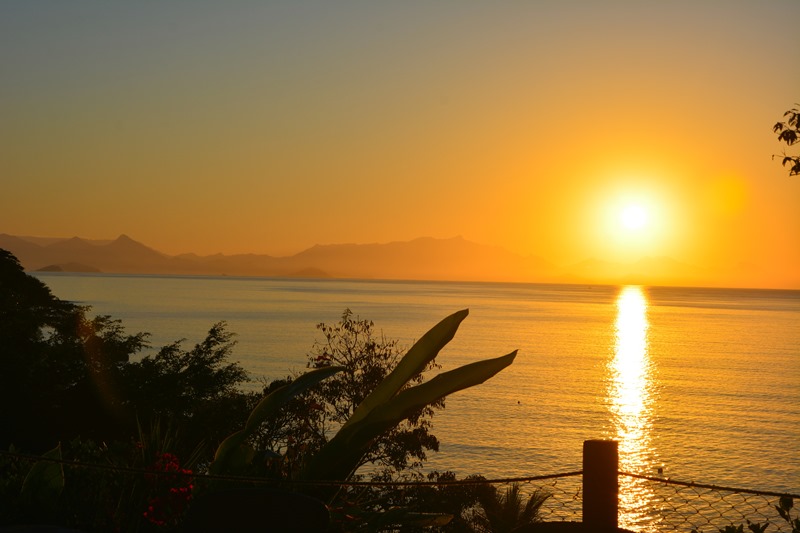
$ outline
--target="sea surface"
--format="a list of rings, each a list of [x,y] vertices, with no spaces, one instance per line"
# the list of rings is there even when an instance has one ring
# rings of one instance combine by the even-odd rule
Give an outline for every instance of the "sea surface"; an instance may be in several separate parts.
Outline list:
[[[225,320],[239,341],[233,355],[254,377],[253,385],[305,370],[306,355],[320,336],[316,324],[337,322],[345,309],[374,322],[376,330],[408,347],[443,317],[463,308],[471,310],[452,342],[439,355],[443,370],[519,350],[515,363],[483,385],[451,395],[433,423],[442,448],[428,460],[429,468],[454,471],[460,476],[478,473],[490,478],[524,477],[580,470],[584,440],[610,438],[619,440],[621,471],[724,486],[779,492],[800,493],[800,291],[612,286],[187,277],[36,273],[59,298],[93,306],[93,312],[122,319],[128,332],[148,331],[153,349],[185,337],[187,344],[200,341],[213,323]],[[630,508],[629,524],[637,522],[635,508],[647,495],[620,504]]]

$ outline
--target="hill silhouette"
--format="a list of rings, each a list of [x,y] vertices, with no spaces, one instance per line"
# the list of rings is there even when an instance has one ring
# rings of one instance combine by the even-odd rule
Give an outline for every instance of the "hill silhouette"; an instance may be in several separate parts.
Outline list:
[[[513,281],[549,278],[555,273],[555,267],[541,258],[519,256],[498,247],[482,245],[457,237],[449,239],[420,238],[410,241],[381,244],[347,244],[317,245],[292,256],[278,257],[257,254],[215,255],[201,256],[196,254],[166,255],[124,235],[112,241],[93,241],[76,237],[62,239],[21,237],[0,233],[0,246],[14,253],[26,270],[71,271],[85,272],[94,270],[109,273],[254,276],[454,280],[459,281]]]
[[[423,237],[409,241],[363,244],[352,243],[316,245],[291,256],[278,257],[262,254],[216,254],[203,256],[191,253],[169,256],[123,234],[113,240],[90,240],[77,237],[63,238],[16,236],[0,233],[0,247],[12,251],[27,271],[94,272],[138,274],[339,278],[566,283],[580,283],[752,287],[752,279],[762,271],[754,264],[744,263],[713,270],[702,269],[667,257],[648,257],[626,264],[590,259],[564,267],[558,267],[540,257],[519,255],[499,247],[475,243],[460,236],[447,239]]]

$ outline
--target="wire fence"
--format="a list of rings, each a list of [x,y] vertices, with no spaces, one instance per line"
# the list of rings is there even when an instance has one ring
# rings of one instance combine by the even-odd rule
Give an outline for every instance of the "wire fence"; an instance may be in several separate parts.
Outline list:
[[[627,508],[622,508],[620,514],[621,522],[628,519],[632,526],[638,523],[642,526],[642,531],[683,531],[716,532],[727,526],[751,523],[769,524],[766,531],[773,532],[791,532],[792,528],[779,514],[778,507],[782,497],[791,501],[800,497],[793,494],[737,488],[690,482],[686,482],[620,472],[621,504],[625,501],[626,493],[638,495],[642,498]]]
[[[800,495],[679,481],[618,471],[619,493],[619,526],[638,532],[679,531],[705,533],[716,533],[727,526],[744,524],[746,529],[748,522],[766,524],[768,533],[792,532],[792,526],[780,516],[777,507],[782,499],[789,502],[800,499]],[[583,471],[534,476],[494,479],[380,483],[372,482],[288,482],[260,477],[218,476],[182,470],[161,471],[151,468],[135,468],[109,464],[83,463],[72,460],[40,457],[17,453],[0,451],[0,478],[9,473],[2,471],[10,466],[28,471],[36,462],[59,463],[68,478],[79,479],[95,473],[105,477],[153,479],[158,477],[185,478],[187,483],[201,484],[205,482],[225,481],[257,486],[296,488],[301,485],[326,486],[334,485],[338,487],[412,490],[424,487],[442,488],[481,484],[492,485],[501,493],[516,484],[525,498],[537,492],[549,495],[539,512],[540,520],[551,522],[567,521],[578,522],[582,520],[583,492]],[[797,517],[797,510],[792,510],[793,517]]]
[[[791,525],[781,518],[777,509],[781,498],[800,499],[799,495],[678,481],[619,472],[619,526],[636,532],[654,532],[677,531],[705,533],[716,533],[728,526],[744,525],[744,531],[748,531],[746,523],[768,524],[766,531],[773,533],[793,531]],[[546,480],[533,480],[525,482],[523,488],[528,495],[536,491],[545,491],[551,495],[540,510],[540,517],[546,521],[582,521],[582,472],[570,477],[559,477]]]
[[[537,491],[550,495],[539,511],[539,517],[544,521],[581,521],[582,515],[582,472],[578,471],[567,476],[544,476],[526,481],[521,487],[523,494],[530,495]],[[502,491],[510,485],[505,484],[497,488]]]
[[[748,522],[767,525],[766,533],[792,532],[792,526],[779,515],[778,507],[782,497],[791,501],[800,499],[800,495],[779,492],[763,491],[673,480],[623,472],[619,472],[619,526],[633,531],[649,532],[679,531],[705,533],[716,533],[728,526],[743,525],[746,532]],[[525,482],[522,489],[530,495],[535,491],[544,491],[551,494],[539,513],[544,521],[582,521],[582,471],[566,477],[553,477],[545,476]],[[500,488],[509,483],[499,483]]]

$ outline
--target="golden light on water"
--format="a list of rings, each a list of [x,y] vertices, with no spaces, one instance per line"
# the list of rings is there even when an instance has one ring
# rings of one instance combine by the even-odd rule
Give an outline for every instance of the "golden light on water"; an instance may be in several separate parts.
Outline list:
[[[655,459],[651,443],[652,411],[654,398],[653,367],[649,351],[648,301],[644,290],[637,286],[627,286],[622,289],[616,301],[617,311],[615,326],[614,355],[609,364],[608,395],[612,417],[614,438],[619,442],[620,470],[629,472],[651,474]],[[647,520],[647,513],[652,496],[646,485],[639,480],[622,477],[620,481],[620,523],[627,526],[642,526]]]
[[[648,335],[647,302],[641,287],[624,287],[617,299],[617,316],[615,324],[615,356],[612,362],[613,390],[612,399],[617,422],[617,429],[620,437],[641,437],[643,433],[641,416],[646,407],[649,363],[647,333]]]

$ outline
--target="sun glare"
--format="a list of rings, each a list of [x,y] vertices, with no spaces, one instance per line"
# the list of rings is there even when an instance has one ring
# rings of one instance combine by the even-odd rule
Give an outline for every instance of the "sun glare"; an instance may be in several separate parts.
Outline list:
[[[648,214],[646,210],[643,206],[636,204],[631,204],[624,207],[620,213],[620,220],[622,227],[628,230],[640,230],[647,226],[648,220]]]
[[[654,185],[640,184],[621,180],[619,184],[598,192],[590,197],[595,206],[593,225],[588,227],[588,231],[594,238],[590,245],[598,256],[608,261],[624,263],[633,262],[648,256],[652,257],[669,256],[671,216],[671,197],[663,189]]]

